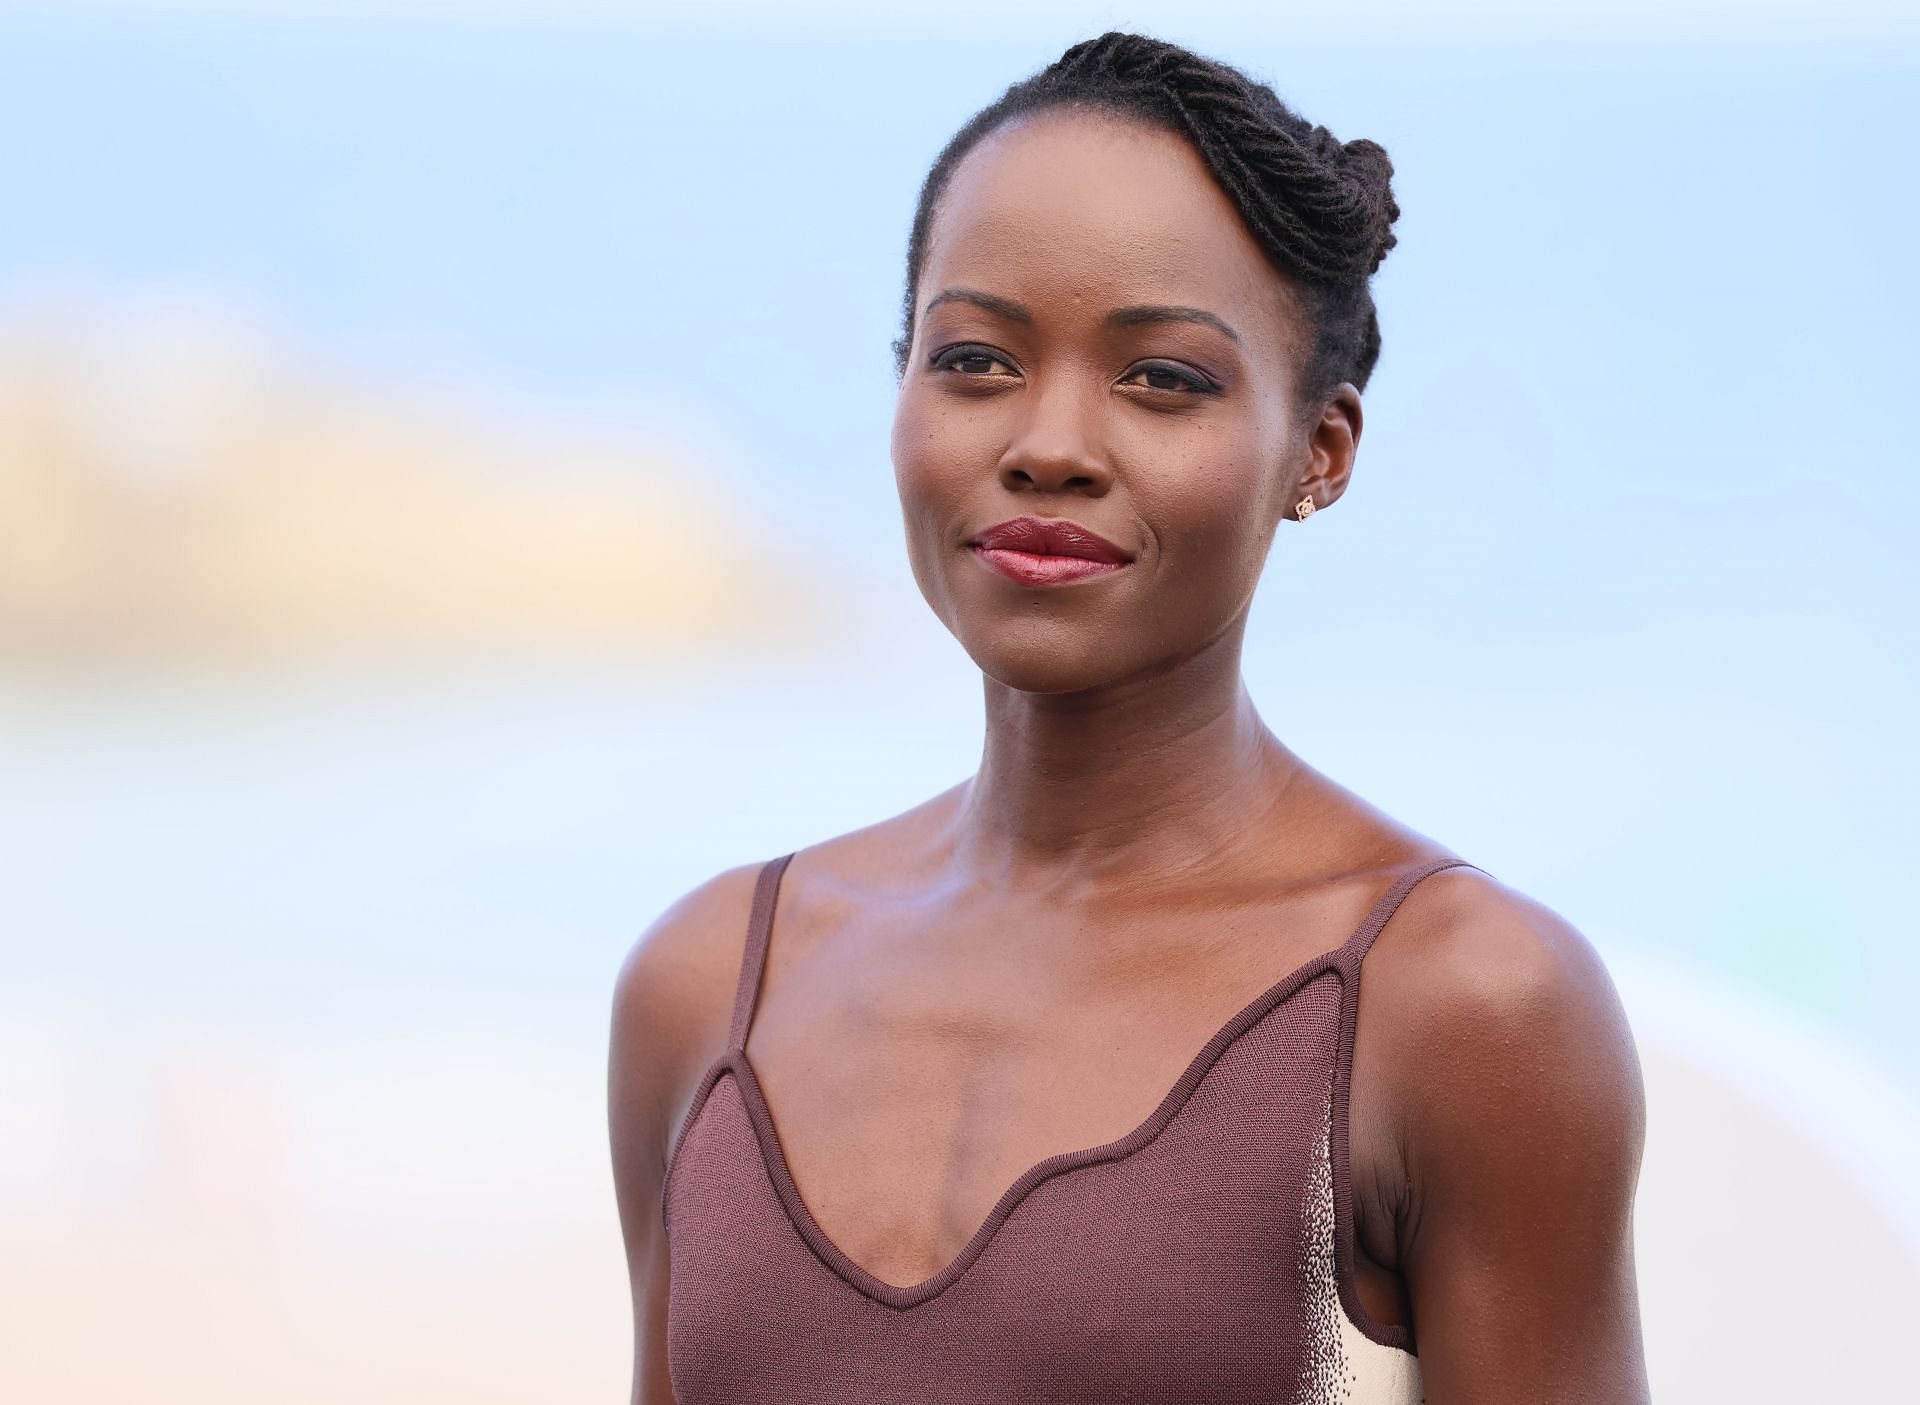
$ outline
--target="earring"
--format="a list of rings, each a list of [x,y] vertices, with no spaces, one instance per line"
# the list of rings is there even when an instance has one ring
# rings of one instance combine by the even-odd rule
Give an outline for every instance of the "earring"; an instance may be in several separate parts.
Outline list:
[[[1302,497],[1295,509],[1297,517],[1300,521],[1304,521],[1316,511],[1311,494]]]

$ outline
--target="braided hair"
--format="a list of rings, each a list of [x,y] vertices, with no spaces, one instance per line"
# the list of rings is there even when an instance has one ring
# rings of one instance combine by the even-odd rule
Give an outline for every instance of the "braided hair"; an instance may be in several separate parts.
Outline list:
[[[1390,228],[1400,212],[1391,190],[1392,165],[1383,147],[1365,138],[1343,142],[1297,115],[1268,87],[1227,65],[1154,38],[1115,31],[1075,44],[1047,68],[1019,82],[969,120],[944,147],[922,184],[909,239],[902,331],[893,348],[898,374],[905,372],[917,305],[917,290],[934,213],[955,168],[976,144],[1007,121],[1060,107],[1100,110],[1158,126],[1190,140],[1275,267],[1293,280],[1314,322],[1315,341],[1303,368],[1302,399],[1316,403],[1344,380],[1363,391],[1380,353],[1380,331],[1368,281],[1397,239]]]

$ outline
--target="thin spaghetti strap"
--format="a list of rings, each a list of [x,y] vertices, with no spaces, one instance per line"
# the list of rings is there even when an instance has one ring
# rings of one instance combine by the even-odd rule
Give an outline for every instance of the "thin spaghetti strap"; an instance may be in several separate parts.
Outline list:
[[[782,875],[795,854],[789,853],[767,862],[759,871],[746,937],[727,1047],[730,1054],[744,1049],[752,1019],[766,959],[776,898]]]
[[[1348,1317],[1365,1337],[1383,1345],[1415,1353],[1416,1345],[1411,1327],[1376,1320],[1359,1299],[1357,1288],[1357,1220],[1354,1212],[1349,1137],[1351,1083],[1357,1028],[1361,962],[1378,934],[1414,887],[1432,874],[1454,867],[1480,868],[1460,858],[1440,857],[1407,870],[1386,892],[1334,958],[1343,973],[1339,1020],[1328,1106],[1328,1143],[1334,1216],[1335,1287]]]
[[[1479,867],[1457,857],[1444,856],[1407,871],[1392,885],[1341,948],[1338,955],[1349,970],[1356,969],[1374,940],[1413,888],[1428,876],[1452,867],[1468,867],[1484,873]]]

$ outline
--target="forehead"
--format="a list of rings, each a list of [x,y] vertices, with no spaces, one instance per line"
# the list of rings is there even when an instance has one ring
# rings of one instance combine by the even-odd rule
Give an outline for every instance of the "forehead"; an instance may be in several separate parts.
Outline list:
[[[1174,132],[1115,115],[1062,108],[1019,120],[988,135],[955,167],[929,231],[921,284],[921,305],[941,287],[958,284],[1012,297],[1034,308],[1036,319],[1103,315],[1110,307],[1134,304],[1172,304],[1205,308],[1233,323],[1251,347],[1290,356],[1296,349],[1297,308],[1289,289],[1195,149]]]

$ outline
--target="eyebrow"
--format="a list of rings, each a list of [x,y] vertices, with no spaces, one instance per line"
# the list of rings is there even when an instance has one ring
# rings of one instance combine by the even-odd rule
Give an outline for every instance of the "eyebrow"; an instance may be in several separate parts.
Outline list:
[[[1229,324],[1214,314],[1198,308],[1163,305],[1137,305],[1116,309],[1105,319],[1110,326],[1126,327],[1166,322],[1190,322],[1214,328],[1238,343],[1243,341],[1240,334]]]
[[[1243,340],[1234,328],[1215,314],[1197,308],[1173,305],[1133,305],[1114,309],[1104,320],[1111,327],[1128,327],[1168,322],[1189,322],[1211,327],[1239,343]],[[1033,314],[1020,303],[975,289],[954,286],[944,290],[928,301],[922,313],[923,317],[934,308],[946,302],[962,302],[972,304],[1004,319],[1023,324],[1032,324]]]
[[[1033,320],[1030,312],[1019,303],[977,290],[963,287],[947,288],[928,301],[923,311],[923,317],[935,307],[947,302],[963,302],[973,304],[1007,320],[1029,325]]]

